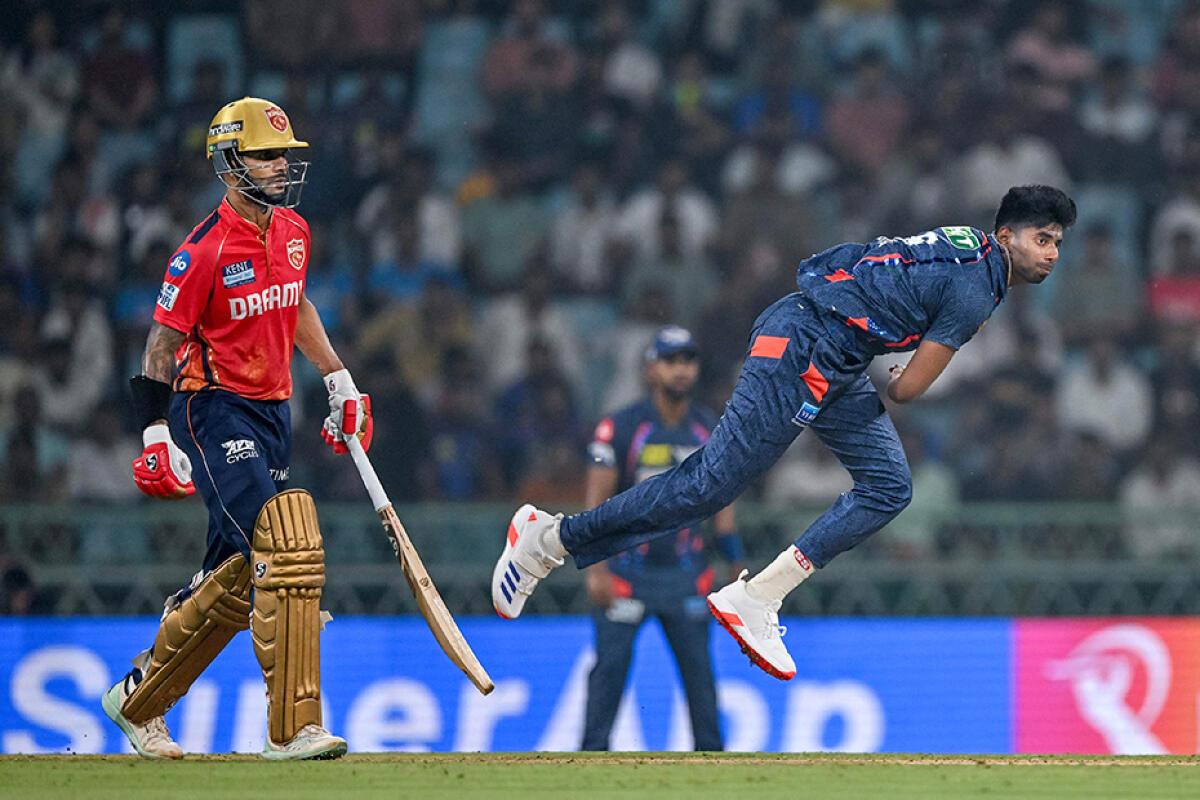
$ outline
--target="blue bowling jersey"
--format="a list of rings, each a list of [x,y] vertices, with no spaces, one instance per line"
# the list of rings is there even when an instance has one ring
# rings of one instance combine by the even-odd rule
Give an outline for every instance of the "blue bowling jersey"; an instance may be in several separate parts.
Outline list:
[[[1008,268],[998,241],[975,227],[948,226],[905,238],[880,238],[867,244],[853,243],[839,245],[803,260],[796,271],[800,293],[821,310],[854,329],[864,352],[871,355],[912,350],[927,339],[958,349],[979,330],[1007,294]]]

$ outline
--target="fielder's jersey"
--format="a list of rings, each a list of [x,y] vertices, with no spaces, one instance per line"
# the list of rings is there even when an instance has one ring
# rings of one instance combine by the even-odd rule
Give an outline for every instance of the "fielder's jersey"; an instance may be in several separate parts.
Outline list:
[[[678,425],[668,426],[661,419],[653,402],[647,399],[623,409],[599,421],[588,452],[594,464],[612,467],[618,470],[617,492],[676,466],[707,442],[716,421],[715,415],[705,409],[692,406]],[[711,582],[711,571],[707,569],[703,539],[694,529],[685,528],[624,552],[608,561],[610,569],[620,579],[637,585],[648,569],[656,572],[655,580],[663,582],[663,568],[670,569],[682,578],[678,583],[694,593],[706,593]],[[635,595],[633,587],[623,586],[619,580],[618,586]]]
[[[155,310],[154,320],[187,335],[176,353],[175,391],[194,391],[218,387],[252,400],[281,400],[291,396],[290,365],[300,302],[303,298],[310,248],[309,225],[292,210],[275,208],[266,233],[238,214],[226,200],[206,219],[194,229],[169,262]]]
[[[804,260],[796,271],[800,293],[818,307],[855,329],[864,351],[872,355],[916,349],[920,342],[927,339],[958,349],[970,339],[988,319],[1007,292],[1008,268],[998,243],[978,228],[952,225],[907,238],[880,238],[868,244],[842,244]]]

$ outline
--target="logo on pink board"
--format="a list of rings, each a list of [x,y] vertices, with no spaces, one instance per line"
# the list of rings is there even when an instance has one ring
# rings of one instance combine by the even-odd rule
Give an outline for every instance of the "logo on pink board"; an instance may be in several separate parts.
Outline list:
[[[1198,736],[1197,714],[1200,707],[1200,650],[1195,643],[1200,632],[1200,620],[1132,619],[1022,620],[1016,622],[1016,752],[1030,753],[1152,754],[1197,752]]]

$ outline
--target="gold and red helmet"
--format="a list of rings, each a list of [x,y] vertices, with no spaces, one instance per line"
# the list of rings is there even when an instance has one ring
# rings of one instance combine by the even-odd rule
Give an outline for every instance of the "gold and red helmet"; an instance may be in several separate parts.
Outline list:
[[[222,107],[212,119],[206,140],[206,152],[218,176],[233,175],[237,180],[233,187],[252,200],[263,205],[290,208],[298,205],[308,165],[306,161],[288,160],[286,178],[279,184],[279,190],[270,192],[249,176],[250,170],[242,159],[242,154],[284,155],[290,150],[309,147],[308,143],[297,139],[288,116],[276,103],[260,98],[244,97]]]

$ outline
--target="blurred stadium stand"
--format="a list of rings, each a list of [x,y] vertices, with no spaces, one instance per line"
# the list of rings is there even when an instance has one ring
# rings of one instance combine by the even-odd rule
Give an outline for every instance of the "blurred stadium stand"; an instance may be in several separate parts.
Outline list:
[[[289,112],[314,161],[301,210],[315,230],[309,291],[360,386],[377,398],[376,464],[455,611],[490,613],[484,587],[506,515],[520,498],[565,508],[581,503],[586,439],[597,415],[638,393],[639,354],[655,328],[668,321],[691,325],[704,348],[703,400],[722,406],[757,311],[791,288],[794,264],[820,247],[883,233],[905,235],[944,223],[989,226],[996,202],[1012,182],[1056,182],[1072,190],[1081,212],[1059,269],[1043,288],[1015,293],[923,402],[894,412],[913,460],[917,501],[896,523],[793,598],[792,614],[1053,614],[1198,613],[1194,570],[1200,551],[1200,5],[1192,0],[633,0],[626,2],[283,0],[101,3],[18,0],[6,4],[0,43],[0,571],[25,600],[0,605],[0,613],[152,613],[197,565],[204,518],[198,501],[163,507],[140,497],[127,474],[137,446],[123,386],[137,366],[159,280],[173,249],[221,196],[202,149],[203,132],[219,105],[246,92],[271,96]],[[317,432],[326,397],[316,374],[297,362],[293,483],[316,494],[330,543],[330,596],[334,612],[391,613],[410,603],[352,469],[324,452]],[[846,476],[815,441],[803,439],[742,505],[752,556],[763,561],[845,486]],[[537,610],[579,612],[585,607],[578,575],[556,577]],[[533,343],[551,346],[552,364],[527,359]]]

